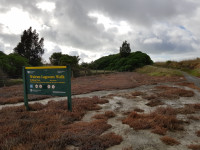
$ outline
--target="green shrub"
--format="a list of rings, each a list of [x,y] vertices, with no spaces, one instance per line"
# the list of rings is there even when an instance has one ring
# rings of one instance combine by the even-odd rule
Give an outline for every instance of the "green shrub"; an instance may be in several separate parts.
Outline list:
[[[103,57],[93,62],[92,61],[91,67],[92,69],[105,70],[109,70],[126,71],[131,71],[137,68],[147,65],[153,64],[153,62],[149,56],[145,53],[143,53],[139,51],[131,53],[126,57],[121,57],[120,54],[116,54]]]

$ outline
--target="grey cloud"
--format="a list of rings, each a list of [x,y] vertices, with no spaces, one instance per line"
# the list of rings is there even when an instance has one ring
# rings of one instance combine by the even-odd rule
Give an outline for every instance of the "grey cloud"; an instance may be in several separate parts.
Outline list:
[[[184,0],[176,1],[178,0],[128,0],[124,1],[118,0],[111,0],[107,1],[103,0],[102,1],[98,0],[87,0],[87,4],[86,7],[88,6],[90,10],[96,11],[97,10],[100,12],[105,14],[112,18],[116,19],[117,20],[125,20],[134,23],[139,23],[142,25],[151,25],[152,22],[157,21],[168,19],[172,17],[175,17],[181,14],[192,14],[198,7],[199,6],[195,3]],[[85,1],[81,1],[82,5],[84,6]]]
[[[189,34],[185,33],[179,37],[175,37],[168,35],[169,30],[175,26],[179,25],[183,25],[184,21],[179,21],[181,15],[184,19],[189,20],[191,16],[195,16],[199,3],[194,1],[184,0],[125,0],[127,1],[118,0],[48,0],[56,3],[56,8],[52,14],[47,12],[42,11],[36,7],[36,3],[40,0],[25,0],[21,1],[11,0],[1,0],[0,5],[1,5],[0,10],[3,9],[3,11],[10,10],[10,8],[14,6],[22,9],[30,14],[35,20],[41,19],[49,28],[40,31],[40,36],[49,41],[56,43],[57,45],[70,46],[74,49],[78,48],[79,49],[86,50],[90,52],[101,52],[101,54],[108,54],[117,53],[123,41],[126,40],[130,42],[132,51],[139,50],[154,54],[157,53],[181,53],[196,50],[191,46],[194,42],[197,46],[200,42],[197,34],[197,39],[193,38],[194,30]],[[128,22],[134,31],[122,35],[118,34],[118,29],[114,27],[106,30],[102,24],[97,24],[97,19],[88,16],[88,12],[98,12],[114,20],[116,23],[123,20]],[[0,36],[3,40],[12,44],[15,43],[19,40],[20,36],[12,35],[8,35],[0,33]],[[150,38],[158,38],[162,40],[162,43],[150,43],[144,44],[144,40]],[[45,58],[49,57],[50,53],[62,50],[58,47],[45,53]],[[85,53],[79,53],[80,57],[84,59],[89,58]],[[56,19],[58,23],[53,25],[51,21],[52,17]],[[160,23],[160,29],[154,27],[156,23]],[[185,40],[181,37],[189,38],[189,41]],[[164,24],[172,24],[171,26],[167,27]],[[173,38],[178,40],[173,42]],[[0,27],[0,31],[1,33],[1,25]],[[162,25],[163,21],[164,25]]]

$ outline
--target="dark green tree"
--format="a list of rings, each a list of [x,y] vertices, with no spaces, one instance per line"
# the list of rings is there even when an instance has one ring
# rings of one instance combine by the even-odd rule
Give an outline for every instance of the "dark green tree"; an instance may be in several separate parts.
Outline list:
[[[53,53],[49,59],[51,64],[54,65],[60,65],[60,58],[62,57],[62,53],[60,52],[57,52]]]
[[[28,59],[29,64],[33,66],[38,66],[42,64],[41,61],[42,60],[41,58],[44,53],[43,42],[44,42],[44,38],[39,39],[39,34],[34,29],[32,32],[32,28],[31,26],[28,30],[24,30],[23,34],[21,36],[21,40],[18,44],[14,49],[14,52]]]
[[[121,57],[125,57],[129,56],[131,52],[130,45],[131,44],[127,43],[127,41],[124,41],[122,45],[122,47],[120,47],[120,55]]]
[[[31,66],[28,64],[28,60],[24,57],[23,57],[18,54],[8,54],[10,55],[5,55],[1,56],[0,54],[0,69],[6,74],[10,77],[13,78],[17,78],[22,76],[22,67],[25,66]]]
[[[70,65],[73,67],[71,68],[78,66],[78,63],[80,59],[78,56],[70,56],[66,54],[63,54],[61,58],[60,59],[60,63],[58,64],[63,65]]]

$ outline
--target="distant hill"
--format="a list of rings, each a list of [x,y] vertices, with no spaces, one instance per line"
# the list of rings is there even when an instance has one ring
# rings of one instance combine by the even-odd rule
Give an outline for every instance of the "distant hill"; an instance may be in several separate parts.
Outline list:
[[[142,53],[141,51],[137,51],[129,54],[128,56],[124,57],[120,56],[120,54],[116,54],[102,57],[98,59],[91,63],[91,65],[90,65],[92,69],[103,70],[109,70],[126,71],[131,71],[137,68],[142,67],[146,65],[150,65],[154,63],[153,62],[149,56],[145,53]]]
[[[179,62],[175,61],[158,62],[155,63],[156,66],[168,68],[178,69],[189,73],[192,75],[200,77],[200,58],[195,58],[197,59],[185,60]]]

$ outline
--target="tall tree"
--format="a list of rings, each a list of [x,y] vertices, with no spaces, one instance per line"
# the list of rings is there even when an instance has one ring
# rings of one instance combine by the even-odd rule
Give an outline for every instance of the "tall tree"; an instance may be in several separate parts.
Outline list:
[[[22,56],[27,58],[29,62],[29,64],[33,66],[37,66],[42,64],[41,61],[42,60],[41,58],[44,53],[43,42],[44,42],[44,38],[39,39],[39,34],[34,29],[32,32],[32,28],[31,26],[28,30],[24,30],[23,34],[21,36],[21,40],[18,44],[14,49],[14,52]]]
[[[63,56],[61,52],[54,52],[49,59],[52,65],[60,65],[60,58]]]
[[[131,51],[129,42],[128,44],[126,40],[125,43],[124,41],[121,48],[120,46],[120,56],[123,57],[128,57],[126,56],[130,55]]]

